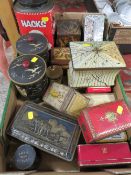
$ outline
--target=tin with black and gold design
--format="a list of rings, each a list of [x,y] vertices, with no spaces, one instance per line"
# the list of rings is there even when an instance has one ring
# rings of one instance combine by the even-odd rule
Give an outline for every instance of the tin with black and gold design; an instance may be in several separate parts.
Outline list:
[[[74,41],[80,41],[81,39],[81,29],[79,20],[74,19],[72,20],[58,20],[57,23],[57,46],[60,47],[67,47],[69,46],[69,42]]]
[[[19,55],[23,55],[26,54],[28,55],[33,54],[41,56],[45,61],[46,63],[49,62],[49,57],[48,46],[48,42],[46,38],[47,37],[43,37],[45,36],[39,33],[29,33],[29,34],[21,36],[17,41],[16,44],[16,48]]]
[[[30,100],[36,101],[40,99],[46,90],[48,86],[49,82],[48,78],[46,75],[46,64],[44,60],[44,59],[37,55],[24,55],[17,57],[10,65],[8,72],[9,72],[9,76],[12,81],[16,86],[17,89],[21,95]]]

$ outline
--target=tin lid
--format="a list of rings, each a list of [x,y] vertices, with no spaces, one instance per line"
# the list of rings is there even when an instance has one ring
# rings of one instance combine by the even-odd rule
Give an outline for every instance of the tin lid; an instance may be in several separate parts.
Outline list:
[[[53,65],[54,66],[49,66],[47,69],[46,73],[48,77],[48,78],[53,79],[54,79],[54,80],[59,78],[62,77],[63,73],[62,67],[61,66]]]
[[[36,33],[29,33],[29,34],[22,36],[17,40],[16,44],[16,48],[18,52],[18,53],[23,54],[41,54],[43,52],[48,51],[48,43],[46,37],[45,38],[42,34]]]
[[[45,3],[47,3],[48,0],[18,0],[19,3],[25,6],[37,6],[41,5]]]
[[[31,0],[28,1],[30,1],[29,3],[27,2],[28,0],[23,0],[23,4],[18,1],[22,1],[20,0],[16,0],[14,4],[14,9],[16,12],[25,13],[35,13],[39,12],[37,13],[41,12],[42,13],[47,12],[53,9],[54,5],[54,4],[53,0],[43,0],[43,2],[42,4],[42,0],[39,0],[38,4],[37,2],[35,2],[37,0],[34,0],[34,4],[34,6],[30,5],[22,5],[25,4],[31,4]],[[39,4],[41,5],[38,5]]]
[[[35,55],[23,55],[18,57],[10,64],[8,72],[9,74],[10,79],[15,83],[19,85],[28,85],[33,84],[40,80],[44,77],[46,70],[46,64],[44,60],[44,59],[39,56]]]
[[[25,170],[32,169],[33,166],[36,160],[36,153],[35,149],[31,146],[27,144],[23,144],[25,145],[20,145],[22,146],[18,147],[14,155],[14,164],[17,169],[21,170]]]

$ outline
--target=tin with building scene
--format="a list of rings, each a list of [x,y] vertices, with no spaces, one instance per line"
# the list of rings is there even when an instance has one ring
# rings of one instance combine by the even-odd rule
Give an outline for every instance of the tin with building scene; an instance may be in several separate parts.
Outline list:
[[[16,44],[16,48],[19,55],[29,54],[27,55],[33,54],[41,56],[45,61],[47,63],[49,60],[48,43],[47,39],[46,38],[46,37],[41,34],[37,33],[29,33],[29,34],[21,36],[17,41]]]
[[[38,101],[39,101],[46,90],[48,86],[49,83],[48,78],[46,75],[46,64],[44,60],[44,59],[37,55],[23,55],[18,57],[10,64],[8,72],[9,74],[9,76],[12,81],[16,86],[17,89],[22,96],[29,100]]]

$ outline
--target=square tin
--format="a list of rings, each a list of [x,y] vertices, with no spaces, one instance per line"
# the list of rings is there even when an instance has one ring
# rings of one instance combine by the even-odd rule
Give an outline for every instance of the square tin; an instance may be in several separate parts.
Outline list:
[[[9,128],[8,130],[8,134],[16,138],[41,150],[67,161],[72,161],[73,159],[77,144],[79,139],[80,133],[80,129],[76,121],[70,118],[66,115],[55,111],[46,107],[42,107],[38,105],[31,102],[25,102],[25,104],[21,107],[17,113],[13,122]]]

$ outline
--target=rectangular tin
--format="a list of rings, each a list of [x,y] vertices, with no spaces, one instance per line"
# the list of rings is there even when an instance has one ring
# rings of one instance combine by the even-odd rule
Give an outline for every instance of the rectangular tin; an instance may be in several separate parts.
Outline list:
[[[131,152],[129,146],[127,142],[122,142],[124,143],[117,143],[99,144],[92,144],[82,145],[78,145],[78,165],[81,167],[101,166],[109,165],[113,165],[130,164],[131,162]]]
[[[22,141],[38,148],[48,153],[58,157],[67,161],[72,161],[74,156],[75,150],[79,139],[80,133],[80,129],[76,121],[70,118],[66,115],[64,113],[64,115],[46,107],[42,107],[38,105],[31,102],[26,102],[19,110],[16,115],[14,120],[10,128],[8,129],[8,133],[12,136]]]
[[[86,143],[92,143],[110,136],[126,130],[130,128],[131,126],[131,114],[129,109],[125,102],[122,100],[118,100],[118,101],[107,103],[92,107],[84,109],[81,113],[79,119],[78,117],[78,122],[82,130],[83,135],[85,139]]]

